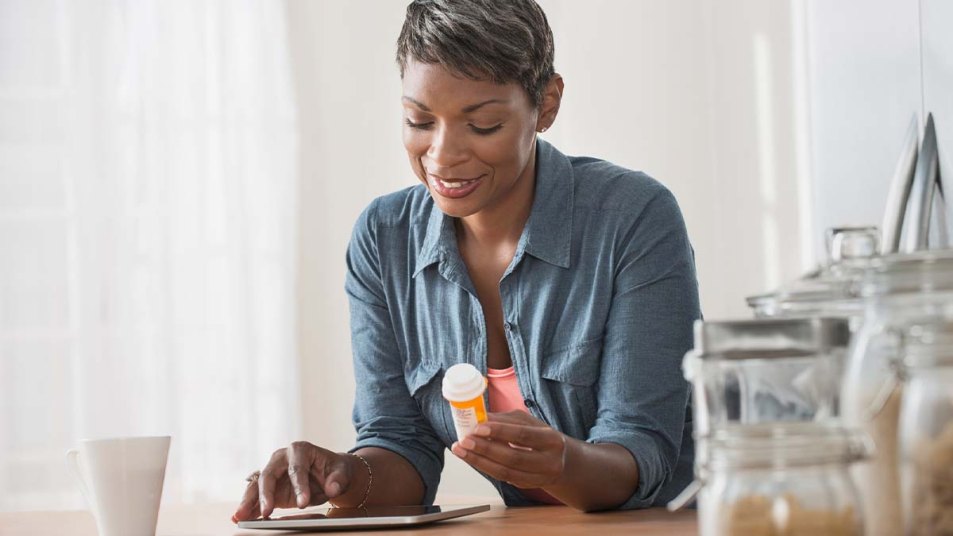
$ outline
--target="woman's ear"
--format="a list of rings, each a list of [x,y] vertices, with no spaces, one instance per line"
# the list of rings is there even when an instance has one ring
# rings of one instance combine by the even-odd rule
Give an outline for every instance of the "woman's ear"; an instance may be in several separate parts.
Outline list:
[[[559,110],[564,89],[564,82],[561,74],[555,73],[550,80],[544,90],[539,109],[539,114],[536,127],[537,132],[546,131],[554,123]]]

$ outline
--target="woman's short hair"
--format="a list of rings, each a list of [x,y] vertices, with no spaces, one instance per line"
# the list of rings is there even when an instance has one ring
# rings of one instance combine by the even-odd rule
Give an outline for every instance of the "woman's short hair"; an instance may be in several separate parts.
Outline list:
[[[554,74],[554,49],[552,32],[544,13],[535,0],[414,0],[407,8],[405,20],[397,44],[397,60],[402,78],[408,61],[412,59],[424,63],[439,64],[454,74],[476,80],[488,79],[500,84],[512,82],[519,83],[527,92],[533,105],[538,106],[541,102],[544,89]]]

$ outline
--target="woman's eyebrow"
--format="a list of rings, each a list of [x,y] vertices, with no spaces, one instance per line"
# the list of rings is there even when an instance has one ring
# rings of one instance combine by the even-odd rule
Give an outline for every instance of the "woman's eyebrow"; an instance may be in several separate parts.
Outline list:
[[[504,99],[490,99],[485,101],[467,106],[462,109],[462,113],[470,113],[488,104],[495,103],[507,103],[508,101]],[[412,103],[422,110],[427,112],[431,112],[431,108],[411,97],[403,96],[402,100],[408,101]]]
[[[402,100],[411,102],[412,103],[422,110],[427,112],[431,112],[430,108],[424,104],[412,98],[407,96],[402,96]]]
[[[464,107],[462,110],[463,113],[470,113],[476,110],[485,105],[493,103],[505,103],[509,101],[502,99],[491,99],[482,102]]]

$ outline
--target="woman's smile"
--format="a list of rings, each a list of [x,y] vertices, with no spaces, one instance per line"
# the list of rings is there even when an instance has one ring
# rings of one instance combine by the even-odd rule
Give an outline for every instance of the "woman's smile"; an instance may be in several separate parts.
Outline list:
[[[432,174],[428,174],[428,182],[431,192],[435,192],[444,197],[455,199],[465,197],[477,189],[483,181],[486,173],[472,179],[450,178],[443,178]]]

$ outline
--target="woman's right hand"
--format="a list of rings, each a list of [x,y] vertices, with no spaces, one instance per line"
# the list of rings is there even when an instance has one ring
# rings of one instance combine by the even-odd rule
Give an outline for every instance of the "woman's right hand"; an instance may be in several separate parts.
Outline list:
[[[257,478],[252,474],[241,501],[232,518],[232,522],[269,517],[275,508],[302,508],[320,504],[346,493],[352,478],[352,456],[332,452],[305,441],[296,441],[286,448],[276,450]]]

